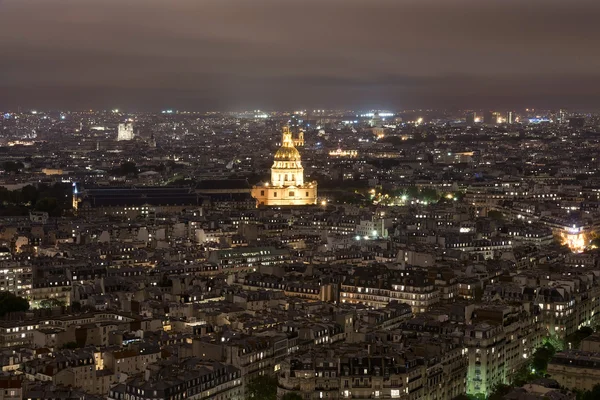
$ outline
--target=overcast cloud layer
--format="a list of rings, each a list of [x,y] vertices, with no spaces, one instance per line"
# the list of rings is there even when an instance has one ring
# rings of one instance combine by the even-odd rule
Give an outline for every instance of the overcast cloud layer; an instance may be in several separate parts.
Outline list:
[[[467,107],[480,108],[555,107],[591,108],[600,106],[600,1],[572,0],[241,0],[0,0],[0,108],[28,107],[47,108],[101,108],[158,109],[167,107],[199,110],[253,108],[285,109],[290,108],[352,107],[357,108]]]

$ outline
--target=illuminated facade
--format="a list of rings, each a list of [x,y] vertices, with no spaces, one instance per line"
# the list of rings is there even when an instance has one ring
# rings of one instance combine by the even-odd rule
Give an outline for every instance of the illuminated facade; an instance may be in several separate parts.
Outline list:
[[[120,123],[118,126],[118,131],[117,140],[120,141],[124,141],[133,140],[134,138],[134,130],[133,123],[129,121],[129,122],[124,123]]]
[[[283,129],[281,146],[275,154],[274,159],[274,163],[271,169],[271,182],[253,187],[252,191],[252,195],[257,201],[257,205],[274,206],[292,206],[316,204],[317,198],[317,186],[316,182],[304,183],[304,170],[301,163],[301,157],[299,152],[295,146],[295,142],[300,143],[300,140],[293,138],[290,129],[286,125]]]
[[[573,227],[563,230],[560,234],[562,244],[568,246],[570,250],[574,252],[579,253],[583,252],[586,248],[589,242],[588,234],[580,228]]]
[[[329,156],[334,157],[343,157],[354,158],[358,157],[358,151],[356,150],[343,150],[339,148],[337,150],[329,152]]]
[[[295,138],[293,138],[293,142],[295,147],[303,147],[304,145],[304,131],[302,130],[301,129]]]

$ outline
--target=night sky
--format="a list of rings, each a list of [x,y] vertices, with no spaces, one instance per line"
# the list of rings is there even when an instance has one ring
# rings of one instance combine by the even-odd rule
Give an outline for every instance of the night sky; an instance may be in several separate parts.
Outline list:
[[[169,108],[204,110],[315,108],[478,108],[561,107],[591,109],[600,106],[600,1],[574,0],[271,0],[0,0],[0,109],[20,107],[41,108],[123,108],[138,110]]]

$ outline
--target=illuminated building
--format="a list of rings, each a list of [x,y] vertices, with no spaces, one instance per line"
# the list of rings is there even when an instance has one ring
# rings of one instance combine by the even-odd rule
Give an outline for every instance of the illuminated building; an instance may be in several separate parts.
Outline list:
[[[482,395],[486,397],[499,385],[508,383],[516,372],[529,362],[534,351],[542,342],[544,330],[539,318],[527,312],[520,306],[483,306],[475,310],[475,320],[465,328],[463,345],[467,349],[468,365],[466,393],[475,396]]]
[[[329,156],[336,157],[347,157],[354,158],[358,156],[358,151],[356,150],[343,150],[338,148],[337,150],[329,152]]]
[[[133,140],[134,138],[134,134],[133,123],[131,121],[124,123],[120,123],[118,126],[118,131],[117,140],[120,141],[124,141]]]
[[[371,129],[373,135],[377,137],[377,139],[383,139],[385,136],[385,128],[381,126],[376,126]]]
[[[275,154],[274,159],[274,163],[271,169],[271,182],[253,187],[252,191],[252,195],[256,200],[258,205],[273,206],[292,206],[316,204],[317,196],[317,182],[304,183],[304,170],[301,163],[301,157],[299,152],[294,145],[294,140],[288,126],[283,127],[282,141],[282,145]]]
[[[42,168],[42,173],[46,175],[63,175],[64,171],[62,169],[58,168],[44,168],[43,170]]]
[[[567,121],[568,123],[567,115],[566,111],[564,109],[560,109],[558,115],[558,120],[560,124],[565,124]]]
[[[469,163],[473,162],[473,157],[475,153],[471,151],[465,152],[443,152],[439,152],[439,153],[435,155],[435,159],[436,163],[447,164],[452,164]]]
[[[580,228],[575,227],[565,229],[560,232],[560,236],[562,240],[562,244],[568,246],[571,251],[579,253],[584,251],[588,244],[588,234]]]
[[[384,120],[383,119],[380,115],[379,112],[375,112],[373,115],[372,119],[370,121],[370,125],[373,127],[378,127],[382,126]]]

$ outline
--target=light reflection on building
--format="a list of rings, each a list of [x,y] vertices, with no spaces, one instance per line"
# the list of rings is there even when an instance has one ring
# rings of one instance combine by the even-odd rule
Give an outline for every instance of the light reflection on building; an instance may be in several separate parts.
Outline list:
[[[358,157],[358,151],[356,150],[343,150],[339,148],[337,150],[329,152],[329,155],[335,157],[348,157],[353,158]]]
[[[560,235],[562,244],[568,246],[572,252],[580,253],[585,250],[589,241],[587,233],[582,231],[578,228],[570,228],[561,232]]]

